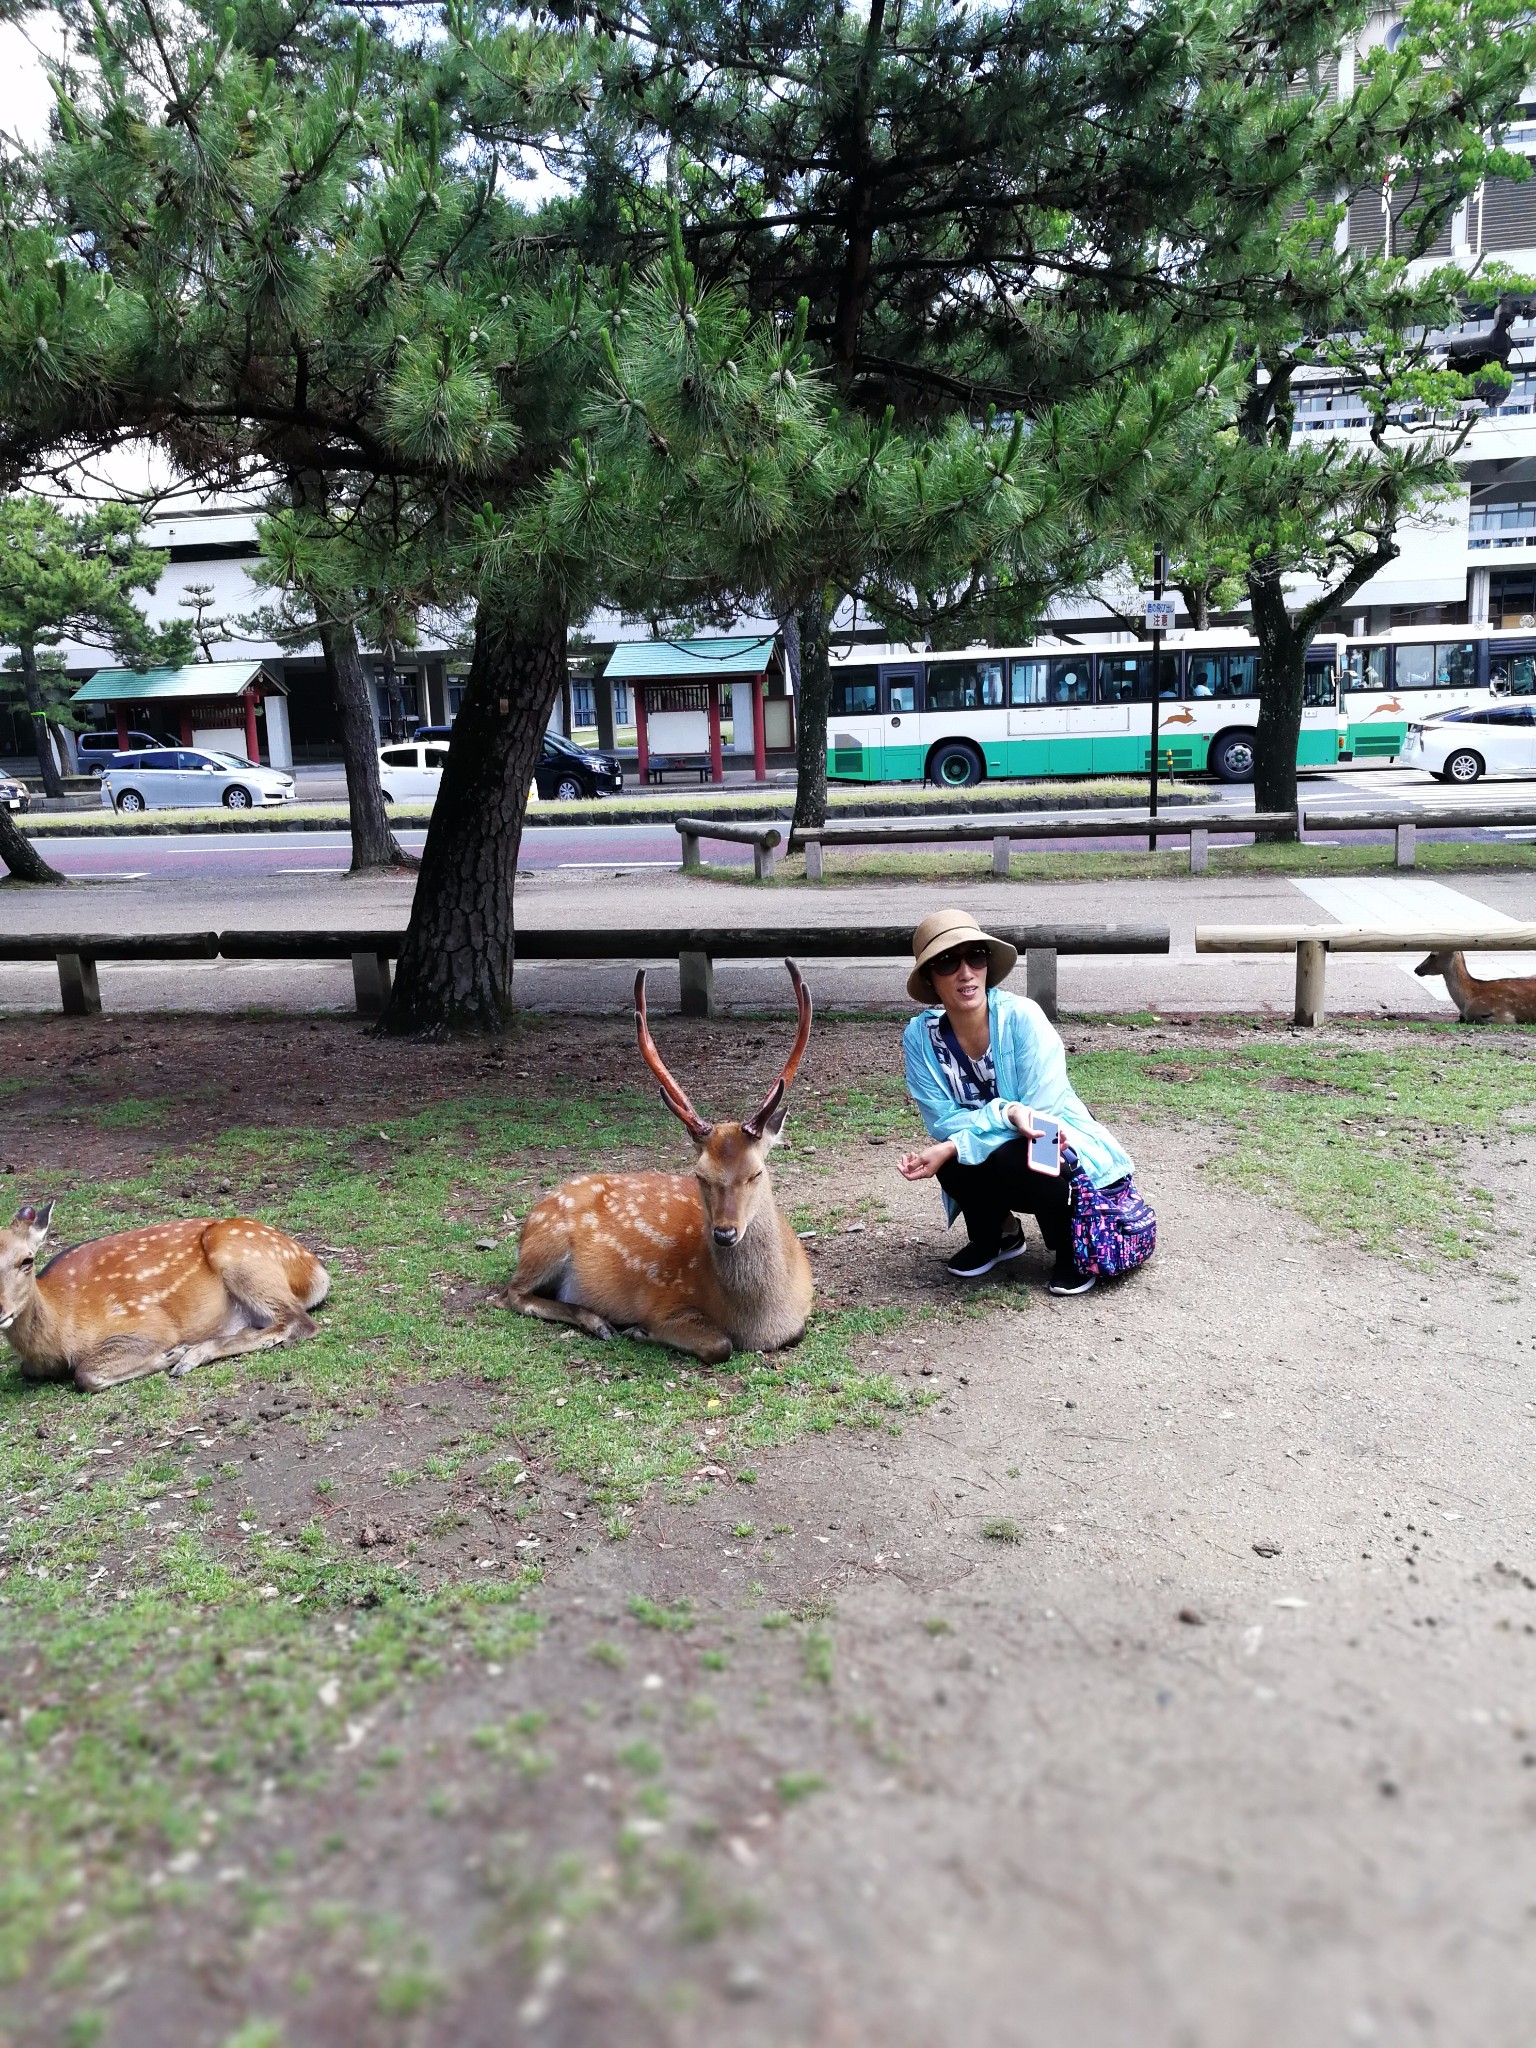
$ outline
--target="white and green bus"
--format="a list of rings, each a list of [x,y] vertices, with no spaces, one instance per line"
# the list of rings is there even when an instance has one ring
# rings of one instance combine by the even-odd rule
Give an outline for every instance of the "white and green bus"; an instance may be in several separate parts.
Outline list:
[[[1020,647],[938,652],[856,645],[834,651],[828,735],[828,777],[856,781],[924,781],[959,789],[989,779],[1145,774],[1150,766],[1153,649],[1143,640],[1083,648],[1057,640]],[[1372,637],[1319,636],[1308,651],[1298,763],[1304,767],[1397,756],[1410,724],[1428,714],[1513,694],[1536,694],[1536,633],[1444,626],[1403,629]],[[1229,629],[1167,636],[1157,662],[1158,744],[1162,768],[1235,782],[1251,780],[1258,713],[1256,642]]]

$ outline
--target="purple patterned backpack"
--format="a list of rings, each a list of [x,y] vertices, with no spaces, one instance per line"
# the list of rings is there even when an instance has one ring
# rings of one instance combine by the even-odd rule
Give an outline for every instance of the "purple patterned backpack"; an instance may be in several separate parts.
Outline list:
[[[1122,1276],[1143,1264],[1150,1258],[1156,1246],[1156,1222],[1154,1213],[1129,1176],[1107,1189],[1099,1190],[1079,1168],[1072,1173],[1072,1210],[1073,1260],[1078,1271],[1106,1278]]]

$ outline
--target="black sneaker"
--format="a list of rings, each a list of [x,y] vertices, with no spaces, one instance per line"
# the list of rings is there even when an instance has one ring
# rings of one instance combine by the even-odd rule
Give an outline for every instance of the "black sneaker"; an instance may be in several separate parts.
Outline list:
[[[1085,1294],[1095,1289],[1097,1275],[1080,1273],[1068,1258],[1059,1258],[1052,1278],[1046,1291],[1053,1296],[1072,1296]]]
[[[987,1253],[968,1243],[964,1249],[946,1263],[946,1270],[952,1277],[961,1278],[979,1277],[994,1269],[998,1265],[1019,1256],[1024,1251],[1024,1235],[1021,1228],[1013,1237],[1004,1239],[995,1251]]]

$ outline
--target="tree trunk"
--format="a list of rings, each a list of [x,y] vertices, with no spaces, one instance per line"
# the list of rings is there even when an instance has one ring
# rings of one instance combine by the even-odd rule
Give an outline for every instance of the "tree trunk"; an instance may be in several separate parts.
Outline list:
[[[0,859],[16,881],[40,884],[64,884],[68,879],[43,860],[32,843],[18,828],[10,811],[0,807]]]
[[[566,618],[558,608],[540,622],[507,618],[481,602],[468,681],[453,732],[392,997],[378,1028],[383,1033],[439,1037],[453,1031],[500,1033],[511,1016],[515,939],[514,894],[517,858],[530,788],[550,713],[567,675]]]
[[[23,638],[19,644],[20,670],[26,702],[33,723],[36,748],[45,791],[50,798],[61,798],[64,794],[48,731],[48,723],[43,703],[37,670],[35,648],[29,639]]]
[[[1255,574],[1248,577],[1254,633],[1259,645],[1258,680],[1260,703],[1254,770],[1255,808],[1261,811],[1296,811],[1298,798],[1297,759],[1305,689],[1305,637],[1289,614],[1279,575]],[[1294,829],[1262,835],[1269,841],[1292,840],[1298,836]]]
[[[400,866],[416,866],[416,860],[399,845],[391,830],[380,780],[375,729],[371,710],[369,684],[351,623],[321,620],[317,630],[339,719],[348,792],[353,874]]]
[[[832,609],[825,592],[817,592],[800,607],[795,621],[800,649],[796,712],[797,788],[793,827],[818,827],[826,823],[827,803],[826,752],[831,681],[828,654]]]
[[[47,729],[61,776],[75,774],[78,770],[72,754],[71,738],[66,729],[58,720],[50,718],[47,722]]]

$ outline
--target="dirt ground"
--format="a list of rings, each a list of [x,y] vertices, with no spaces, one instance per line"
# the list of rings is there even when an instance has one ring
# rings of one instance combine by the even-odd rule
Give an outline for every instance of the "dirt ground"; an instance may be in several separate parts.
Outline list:
[[[702,1431],[697,1502],[649,1495],[614,1542],[586,1484],[538,1468],[540,1514],[517,1522],[473,1456],[442,1479],[390,1480],[471,1439],[501,1398],[496,1387],[444,1380],[395,1386],[314,1436],[309,1393],[253,1376],[200,1413],[187,1468],[213,1475],[215,1529],[307,1521],[323,1468],[330,1533],[367,1551],[415,1544],[424,1585],[451,1582],[538,1543],[542,1631],[514,1662],[461,1657],[349,1724],[307,1795],[275,1786],[174,1875],[187,1889],[109,1952],[96,1988],[113,2048],[337,2048],[350,2043],[760,2048],[1310,2048],[1317,2043],[1510,2045],[1530,2039],[1536,1923],[1536,1346],[1529,1141],[1497,1141],[1478,1163],[1495,1192],[1497,1255],[1453,1267],[1371,1257],[1208,1172],[1219,1138],[1186,1125],[1119,1119],[1159,1219],[1159,1253],[1142,1275],[1079,1300],[1050,1300],[1039,1245],[971,1315],[955,1314],[936,1195],[895,1176],[892,1140],[837,1162],[830,1191],[865,1223],[809,1240],[822,1298],[908,1310],[864,1349],[929,1403],[891,1427],[834,1433],[741,1461]],[[0,1113],[0,1169],[30,1196],[54,1169],[108,1176],[267,1110],[339,1127],[557,1061],[596,1084],[634,1067],[629,1026],[586,1023],[575,1046],[549,1024],[502,1052],[376,1043],[345,1024],[250,1023],[232,1062],[228,1021],[0,1023],[0,1071],[27,1085]],[[779,1029],[669,1021],[664,1044],[703,1108],[737,1110],[743,1048],[772,1077]],[[889,1024],[821,1032],[804,1072],[810,1099],[891,1063]],[[63,2039],[71,1988],[38,1978],[10,2038],[21,2048]],[[174,1119],[106,1129],[79,1105],[157,1095],[160,1075]],[[1188,1030],[1191,1062],[1220,1058],[1231,1031]],[[1099,1046],[1126,1027],[1072,1025],[1070,1042]],[[786,1204],[802,1184],[792,1148],[777,1179]],[[190,1175],[188,1201],[221,1191]]]

